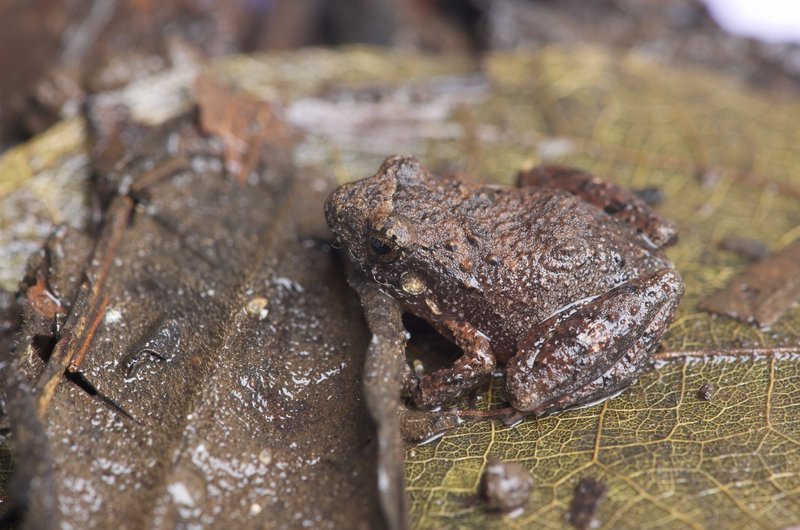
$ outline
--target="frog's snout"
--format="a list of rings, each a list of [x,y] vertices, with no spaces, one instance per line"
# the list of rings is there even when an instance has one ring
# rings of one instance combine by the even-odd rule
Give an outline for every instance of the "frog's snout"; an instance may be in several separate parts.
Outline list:
[[[327,223],[332,231],[338,236],[343,236],[342,231],[351,221],[355,200],[355,196],[354,183],[347,183],[336,188],[327,198],[324,205],[324,210]]]

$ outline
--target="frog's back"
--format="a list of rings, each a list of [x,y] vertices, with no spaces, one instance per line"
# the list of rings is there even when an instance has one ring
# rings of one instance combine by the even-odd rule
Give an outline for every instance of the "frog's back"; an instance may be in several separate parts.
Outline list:
[[[656,270],[672,267],[660,252],[650,249],[634,228],[566,192],[539,187],[509,188],[470,185],[455,179],[434,178],[414,158],[394,157],[387,160],[375,176],[339,187],[326,202],[326,219],[360,273],[390,290],[407,310],[425,319],[446,335],[446,321],[465,321],[489,337],[498,360],[501,364],[515,354],[518,343],[537,323],[563,307],[587,297],[606,292],[617,285]]]
[[[488,305],[504,328],[509,343],[515,335],[518,340],[531,325],[577,300],[602,293],[624,282],[656,270],[671,267],[669,261],[658,251],[649,248],[645,240],[630,226],[608,215],[600,209],[566,192],[541,188],[506,189],[482,187],[460,205],[459,216],[471,241],[475,242],[474,275]]]

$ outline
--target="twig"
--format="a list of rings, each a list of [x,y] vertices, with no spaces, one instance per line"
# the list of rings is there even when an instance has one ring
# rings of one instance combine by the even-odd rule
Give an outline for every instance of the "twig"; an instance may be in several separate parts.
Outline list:
[[[678,351],[658,352],[652,355],[652,359],[656,361],[673,361],[688,358],[700,358],[724,356],[739,356],[743,357],[768,356],[778,354],[787,354],[796,353],[800,354],[800,346],[796,347],[760,348],[737,348],[717,350],[696,350]]]
[[[65,332],[56,344],[49,360],[38,380],[36,387],[38,397],[38,412],[40,417],[44,417],[61,377],[68,366],[77,368],[88,349],[108,301],[107,297],[101,295],[104,286],[129,219],[133,210],[133,200],[128,196],[118,196],[111,204],[108,215],[108,224],[96,246],[90,266],[97,266],[96,273],[87,273],[65,324]],[[73,359],[80,353],[77,363],[73,363]]]
[[[386,520],[386,526],[392,530],[407,530],[409,526],[409,516],[408,499],[405,492],[404,453],[398,415],[405,363],[405,338],[399,303],[355,272],[352,265],[348,265],[348,282],[358,293],[372,337],[364,362],[363,389],[367,408],[373,420],[378,438],[378,471],[380,500]]]
[[[103,319],[109,301],[108,296],[104,296],[92,320],[81,344],[71,361],[68,368],[69,372],[76,372],[79,368],[84,358],[101,320]]]
[[[184,155],[178,155],[167,159],[151,170],[140,175],[131,186],[129,194],[116,196],[112,202],[106,215],[106,221],[77,296],[64,325],[64,332],[56,344],[49,360],[41,374],[36,386],[38,397],[38,415],[44,417],[60,380],[65,371],[76,372],[79,368],[91,345],[97,329],[102,321],[108,304],[108,296],[103,294],[106,282],[128,224],[133,213],[134,201],[133,195],[140,193],[146,188],[186,167],[188,162]]]
[[[169,158],[159,165],[139,176],[130,186],[130,193],[137,195],[144,191],[145,189],[159,181],[189,166],[189,162],[186,156],[180,154]]]

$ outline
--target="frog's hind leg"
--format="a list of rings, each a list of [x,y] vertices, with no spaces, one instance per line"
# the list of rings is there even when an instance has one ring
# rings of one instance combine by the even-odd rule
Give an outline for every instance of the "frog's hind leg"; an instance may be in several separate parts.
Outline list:
[[[669,246],[677,241],[677,228],[675,224],[661,216],[646,202],[630,190],[606,181],[587,172],[573,168],[553,165],[536,167],[519,173],[517,179],[517,186],[538,186],[567,191],[603,210],[609,215],[628,223],[644,236],[647,243],[654,248]]]
[[[450,368],[442,369],[421,378],[414,375],[407,376],[405,388],[416,406],[424,408],[432,408],[440,406],[452,401],[480,383],[486,376],[490,375],[496,364],[495,356],[492,352],[489,339],[468,323],[449,320],[444,323],[453,336],[457,345],[463,350],[463,354]]]
[[[683,280],[674,270],[665,269],[620,285],[606,293],[560,312],[538,324],[526,338],[521,341],[518,353],[507,365],[506,386],[509,401],[515,409],[541,414],[590,403],[609,396],[633,383],[649,361],[649,355],[658,347],[661,338],[668,327],[683,291]]]

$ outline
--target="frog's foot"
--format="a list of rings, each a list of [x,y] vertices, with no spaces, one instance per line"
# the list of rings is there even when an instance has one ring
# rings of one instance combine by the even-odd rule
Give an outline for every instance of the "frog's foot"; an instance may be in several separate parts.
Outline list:
[[[677,228],[675,224],[659,215],[650,205],[634,193],[620,186],[603,180],[591,174],[578,169],[561,166],[541,166],[518,173],[517,186],[540,186],[567,191],[603,210],[608,214],[629,224],[639,231],[650,245],[657,248],[671,245],[677,241]]]
[[[649,356],[657,347],[671,320],[684,288],[682,278],[674,270],[663,270],[622,284],[602,295],[572,306],[539,323],[526,338],[521,341],[519,352],[508,364],[506,378],[507,395],[512,406],[519,410],[543,414],[604,399],[632,384],[648,364]]]
[[[491,350],[489,339],[468,323],[450,320],[444,323],[452,334],[456,343],[463,351],[463,355],[449,368],[439,370],[427,376],[419,377],[409,370],[407,371],[405,388],[416,406],[422,408],[434,408],[453,401],[481,382],[486,376],[490,375],[496,364],[495,358]]]

